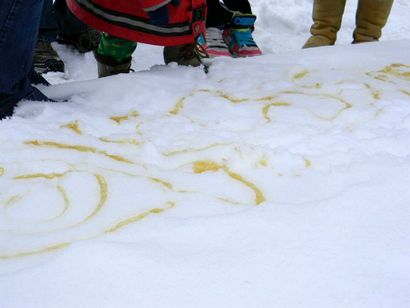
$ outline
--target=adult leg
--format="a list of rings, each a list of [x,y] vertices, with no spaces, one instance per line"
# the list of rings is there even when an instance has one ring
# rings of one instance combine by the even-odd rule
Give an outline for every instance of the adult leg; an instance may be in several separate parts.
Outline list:
[[[55,41],[58,32],[58,28],[54,14],[53,7],[53,0],[44,0],[42,12],[40,22],[38,38],[40,40],[51,42]]]
[[[228,9],[237,12],[239,12],[247,14],[252,14],[251,6],[248,0],[223,0],[224,3]]]
[[[206,0],[208,9],[206,21],[206,26],[207,28],[212,27],[223,27],[230,22],[234,13],[234,12],[229,10],[221,5],[219,1],[220,0]]]
[[[219,0],[207,0],[208,11],[206,23],[206,27],[220,27],[228,24],[231,20],[235,12],[240,12],[246,14],[252,14],[251,7],[248,0],[224,0],[225,7],[221,5]]]
[[[359,0],[358,5],[356,16],[356,28],[353,35],[354,43],[368,42],[373,41],[378,41],[382,34],[382,29],[386,24],[393,4],[393,0]]]
[[[314,0],[312,17],[314,22],[310,30],[311,36],[307,41],[303,47],[304,48],[316,47],[330,45],[334,45],[336,41],[337,37],[337,33],[340,29],[345,6],[346,0]]]
[[[55,0],[54,5],[54,12],[58,27],[59,32],[57,37],[57,41],[61,43],[71,45],[75,47],[79,52],[87,52],[95,49],[98,45],[101,36],[100,32],[92,28],[78,19],[78,18],[74,16],[67,6],[66,0]]]
[[[34,58],[34,66],[35,72],[41,74],[49,72],[64,72],[64,63],[59,56],[50,43],[56,40],[58,29],[53,8],[53,0],[44,0],[42,8],[38,39],[36,44]]]
[[[0,107],[0,119],[12,115],[14,108],[20,99],[44,100],[48,98],[30,84],[29,75],[31,68],[34,48],[37,38],[43,0],[2,0],[0,7]]]
[[[89,26],[85,24],[74,16],[68,8],[65,0],[55,0],[54,5],[54,13],[56,17],[58,28],[60,33],[65,34],[73,34],[82,32],[88,30]]]

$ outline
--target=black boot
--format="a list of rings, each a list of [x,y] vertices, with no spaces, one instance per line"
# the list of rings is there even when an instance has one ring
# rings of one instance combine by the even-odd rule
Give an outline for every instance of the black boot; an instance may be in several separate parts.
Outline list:
[[[37,73],[42,74],[50,72],[64,72],[64,62],[60,58],[56,51],[52,48],[51,43],[41,40],[38,40],[35,48],[35,52],[34,56],[33,61],[34,68]]]
[[[28,77],[32,85],[40,85],[49,86],[50,84],[42,75],[35,71],[34,67],[33,65],[29,73]]]

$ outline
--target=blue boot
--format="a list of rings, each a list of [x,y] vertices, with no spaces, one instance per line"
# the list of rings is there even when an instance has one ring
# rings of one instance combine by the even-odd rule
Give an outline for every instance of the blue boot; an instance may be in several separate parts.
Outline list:
[[[240,57],[257,56],[262,54],[262,52],[257,45],[254,40],[252,35],[254,24],[256,20],[256,16],[252,14],[243,14],[238,12],[234,14],[231,21],[225,28],[223,34],[223,38],[229,49],[233,57]]]

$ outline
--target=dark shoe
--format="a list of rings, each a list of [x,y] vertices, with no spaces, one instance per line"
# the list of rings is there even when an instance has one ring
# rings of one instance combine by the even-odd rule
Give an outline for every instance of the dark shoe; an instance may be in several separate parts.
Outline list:
[[[23,100],[30,101],[34,101],[51,102],[56,102],[46,96],[39,90],[35,87],[33,87],[33,90],[29,95],[22,99]]]
[[[60,58],[56,51],[52,48],[51,43],[45,41],[39,40],[36,45],[34,57],[33,62],[34,68],[37,73],[42,74],[50,72],[64,72],[64,62]]]
[[[208,57],[206,50],[202,50],[200,45],[196,44],[190,44],[174,46],[168,46],[164,47],[163,54],[165,63],[168,64],[175,61],[178,65],[191,66],[196,67],[202,65],[202,58]]]
[[[14,109],[17,106],[18,102],[23,100],[28,101],[39,101],[50,102],[54,102],[56,101],[50,99],[46,96],[40,91],[37,88],[33,87],[31,92],[26,96],[20,99],[19,99],[14,95],[7,96],[3,95],[0,94],[0,102],[1,100],[0,109],[0,120],[13,115]]]
[[[94,56],[97,62],[98,72],[98,77],[100,78],[114,75],[124,73],[129,73],[131,70],[131,62],[132,58],[130,57],[127,58],[120,62],[118,62],[110,57],[100,55],[97,51],[94,51]]]
[[[30,72],[29,71],[29,76],[28,76],[30,81],[32,85],[40,85],[49,86],[50,84],[42,75],[35,71],[34,67],[33,66]]]
[[[91,28],[82,32],[73,34],[59,34],[57,37],[57,42],[61,44],[73,46],[76,49],[81,53],[85,53],[96,49],[99,43],[101,36],[101,32]]]
[[[356,28],[353,35],[354,39],[353,43],[358,43],[371,42],[378,41],[382,34],[382,29],[386,24],[393,4],[393,0],[376,1],[372,0],[358,0],[358,6],[356,16]]]
[[[3,94],[0,93],[0,121],[5,118],[12,116],[14,109],[17,104],[19,100],[14,96],[7,95]]]

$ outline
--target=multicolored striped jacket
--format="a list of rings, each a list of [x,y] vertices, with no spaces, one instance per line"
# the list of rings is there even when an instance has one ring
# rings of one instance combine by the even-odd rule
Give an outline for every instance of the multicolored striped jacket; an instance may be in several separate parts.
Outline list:
[[[196,37],[201,33],[205,33],[206,4],[206,0],[180,0],[177,6],[170,4],[170,0],[67,0],[68,6],[77,18],[88,24],[94,28],[112,35],[118,37],[133,41],[162,46],[172,46],[193,43]],[[168,25],[164,26],[153,25],[149,21],[147,12],[151,11],[163,5],[168,2],[169,21]]]

